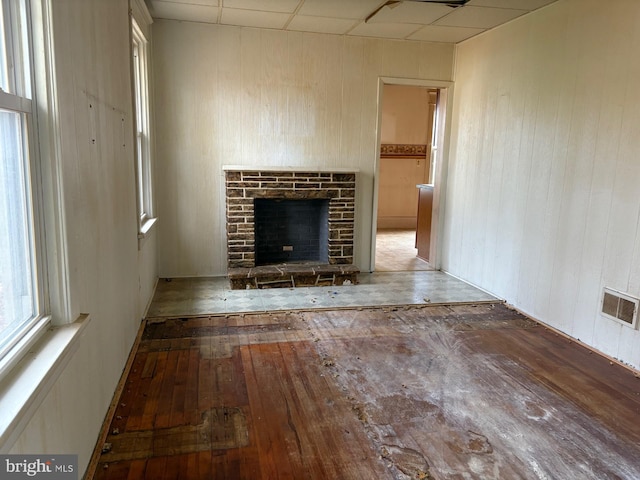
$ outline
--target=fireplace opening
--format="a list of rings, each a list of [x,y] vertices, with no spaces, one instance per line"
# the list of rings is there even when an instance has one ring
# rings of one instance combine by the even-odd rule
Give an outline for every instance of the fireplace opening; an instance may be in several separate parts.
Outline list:
[[[329,199],[290,199],[254,198],[255,251],[255,266],[294,262],[313,262],[328,263],[329,255],[328,249],[329,241]]]

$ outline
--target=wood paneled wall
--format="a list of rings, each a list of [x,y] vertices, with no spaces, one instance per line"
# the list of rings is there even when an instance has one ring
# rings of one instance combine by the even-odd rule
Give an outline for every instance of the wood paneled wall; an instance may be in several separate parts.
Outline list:
[[[154,69],[157,109],[157,143],[159,238],[159,268],[161,276],[222,275],[226,273],[225,208],[222,165],[256,166],[337,167],[358,169],[356,209],[355,261],[362,270],[369,270],[374,178],[377,158],[376,134],[378,106],[378,80],[380,76],[441,80],[451,80],[454,51],[452,45],[361,38],[157,20],[154,24]]]
[[[496,294],[531,315],[635,367],[640,367],[640,332],[598,315],[604,285],[640,297],[640,160],[640,60],[640,3],[630,0],[563,0],[456,47],[455,97],[447,195],[446,234],[443,266],[449,271]]]

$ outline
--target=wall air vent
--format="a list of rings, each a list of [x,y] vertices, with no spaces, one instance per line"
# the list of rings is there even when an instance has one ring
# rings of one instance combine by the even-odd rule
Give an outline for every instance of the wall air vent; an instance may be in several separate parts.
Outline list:
[[[601,313],[605,316],[620,322],[628,326],[636,328],[637,322],[638,307],[640,300],[612,289],[605,287],[603,292]]]

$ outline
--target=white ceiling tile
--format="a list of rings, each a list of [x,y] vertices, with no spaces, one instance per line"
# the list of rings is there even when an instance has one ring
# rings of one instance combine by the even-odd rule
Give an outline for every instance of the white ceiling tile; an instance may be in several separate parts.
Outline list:
[[[174,2],[156,1],[151,2],[152,10],[152,14],[154,18],[173,19],[178,20],[211,23],[217,23],[218,7],[210,6],[187,4],[179,4]]]
[[[466,6],[476,6],[493,7],[524,10],[531,11],[542,7],[549,4],[553,3],[558,0],[471,0]]]
[[[293,13],[300,2],[300,0],[267,0],[269,1],[261,0],[224,0],[224,7],[240,9],[265,11],[272,12]]]
[[[381,22],[390,23],[402,23],[429,24],[446,15],[452,11],[451,7],[445,5],[433,4],[418,2],[402,2],[384,6],[375,15],[368,20],[367,23],[377,23]]]
[[[333,18],[310,16],[296,15],[287,27],[288,30],[335,34],[343,34],[349,31],[354,26],[354,20],[350,19]]]
[[[457,9],[434,23],[436,25],[475,28],[492,28],[500,24],[507,22],[528,12],[522,10],[480,7],[466,6]]]
[[[485,31],[485,29],[474,28],[454,27],[427,25],[411,35],[408,39],[414,40],[434,42],[455,43],[462,41]]]
[[[381,23],[369,24],[363,22],[350,31],[348,35],[386,38],[403,39],[410,35],[418,29],[418,26],[414,24],[388,23]]]
[[[249,10],[244,10],[228,8],[223,8],[221,20],[222,24],[254,27],[278,29],[282,29],[290,17],[290,14],[286,13],[264,12]]]
[[[341,18],[364,19],[385,3],[385,0],[305,0],[298,13],[302,15],[320,16],[324,17]]]

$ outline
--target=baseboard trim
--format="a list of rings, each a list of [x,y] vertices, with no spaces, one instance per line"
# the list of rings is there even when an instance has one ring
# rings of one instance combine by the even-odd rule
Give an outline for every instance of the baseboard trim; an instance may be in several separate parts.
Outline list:
[[[102,427],[92,455],[83,478],[85,480],[92,480],[95,475],[104,444],[109,433],[109,427],[113,419],[120,398],[125,386],[127,379],[132,367],[134,359],[139,347],[142,335],[146,325],[146,319],[142,319],[137,335],[118,383],[108,410],[104,419]]]

